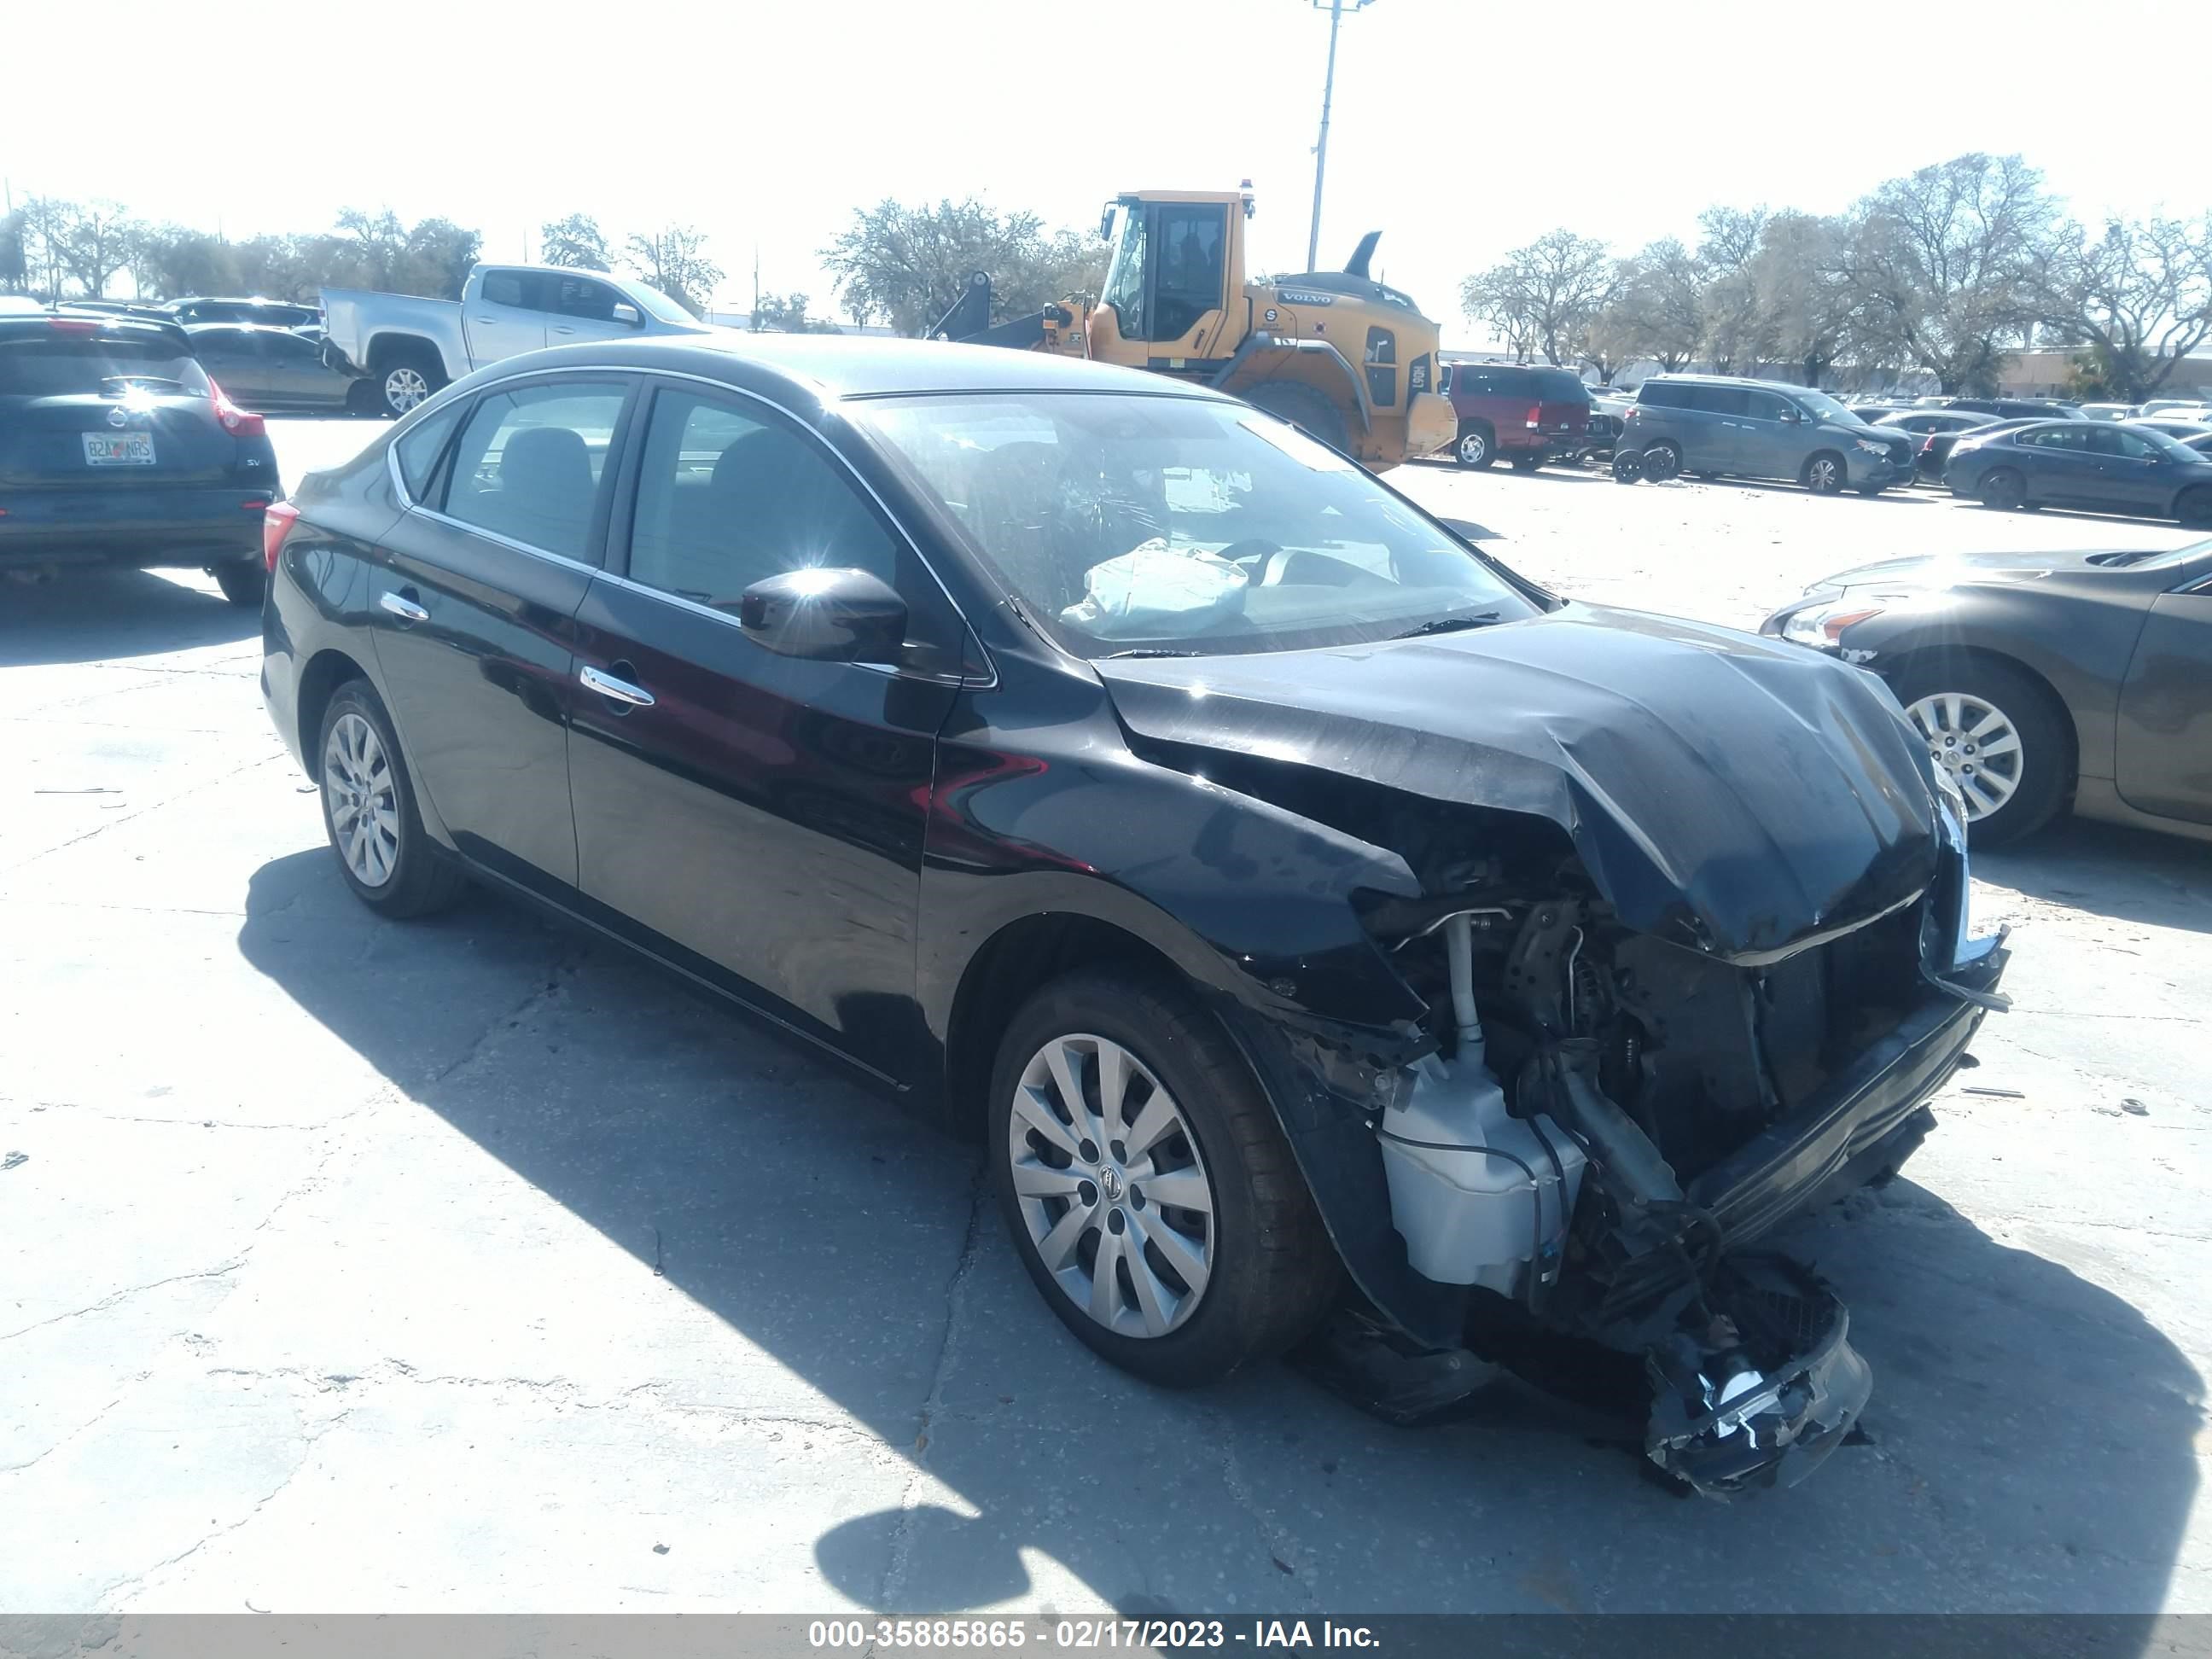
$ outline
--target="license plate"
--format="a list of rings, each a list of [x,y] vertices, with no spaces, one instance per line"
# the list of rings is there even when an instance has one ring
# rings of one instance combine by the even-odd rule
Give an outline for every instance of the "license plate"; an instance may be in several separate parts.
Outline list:
[[[145,432],[121,432],[118,433],[88,433],[82,434],[85,462],[90,465],[151,465],[155,460],[152,435]]]

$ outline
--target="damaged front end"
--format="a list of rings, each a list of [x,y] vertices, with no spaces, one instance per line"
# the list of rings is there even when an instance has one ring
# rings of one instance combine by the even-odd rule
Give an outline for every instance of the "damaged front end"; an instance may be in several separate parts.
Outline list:
[[[1713,678],[1668,701],[1656,676],[1635,692],[1568,682],[1541,622],[1480,666],[1544,672],[1545,718],[1501,721],[1498,703],[1429,713],[1419,732],[1334,719],[1353,694],[1327,684],[1243,702],[1213,670],[1203,753],[1139,686],[1117,697],[1139,752],[1353,834],[1402,858],[1419,894],[1354,894],[1368,935],[1427,1015],[1389,1035],[1237,1015],[1346,1266],[1390,1329],[1366,1404],[1407,1421],[1446,1401],[1468,1370],[1443,1363],[1460,1352],[1516,1368],[1545,1343],[1592,1343],[1638,1364],[1650,1391],[1644,1450],[1666,1474],[1717,1498],[1802,1479],[1844,1437],[1871,1390],[1841,1303],[1808,1268],[1749,1246],[1790,1218],[1895,1171],[1933,1123],[1924,1103],[1958,1065],[1998,992],[2003,941],[1969,936],[1964,830],[1887,699],[1846,669],[1797,678],[1791,665],[1655,628],[1613,653],[1665,659],[1673,683]],[[1798,750],[1779,777],[1756,777],[1734,758],[1763,739]],[[1324,1370],[1360,1394],[1358,1357],[1340,1342]],[[1284,758],[1330,749],[1360,763],[1324,773]]]

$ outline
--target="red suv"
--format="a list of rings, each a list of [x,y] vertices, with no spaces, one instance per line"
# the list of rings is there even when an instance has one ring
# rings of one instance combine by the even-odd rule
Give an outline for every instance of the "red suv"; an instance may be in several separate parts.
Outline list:
[[[1586,447],[1592,399],[1578,375],[1560,368],[1467,362],[1445,365],[1441,386],[1454,408],[1458,425],[1453,454],[1462,466],[1488,468],[1502,453],[1517,471],[1534,471],[1547,459],[1572,455]]]

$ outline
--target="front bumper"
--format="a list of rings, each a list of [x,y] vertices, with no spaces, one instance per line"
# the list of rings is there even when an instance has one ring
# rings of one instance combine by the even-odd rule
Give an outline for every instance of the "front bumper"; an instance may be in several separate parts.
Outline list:
[[[1914,474],[1909,461],[1901,465],[1893,452],[1877,455],[1859,449],[1854,445],[1844,452],[1847,477],[1853,485],[1875,485],[1884,487],[1911,478]]]

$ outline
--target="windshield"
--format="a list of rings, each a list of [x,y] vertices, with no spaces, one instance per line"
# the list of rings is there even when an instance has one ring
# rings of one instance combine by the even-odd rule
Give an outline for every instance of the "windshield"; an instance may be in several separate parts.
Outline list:
[[[2206,459],[2201,453],[2192,449],[2176,437],[2150,428],[2136,428],[2135,432],[2170,459],[2192,463],[2201,463]]]
[[[1794,390],[1791,396],[1814,420],[1847,424],[1871,422],[1863,411],[1850,410],[1826,394],[1809,390]]]
[[[198,397],[209,394],[209,383],[198,362],[166,337],[101,337],[93,333],[41,328],[38,331],[0,337],[0,395],[38,397],[85,395],[121,396],[132,385]]]
[[[663,322],[679,324],[694,324],[698,320],[676,301],[645,283],[623,280],[617,283],[625,296],[647,314]]]
[[[1143,324],[1142,310],[1146,246],[1146,215],[1140,204],[1124,204],[1118,208],[1117,237],[1101,297],[1103,303],[1115,308],[1118,329],[1127,337],[1142,337]]]
[[[1363,642],[1534,615],[1540,606],[1442,528],[1341,456],[1271,417],[1229,402],[1133,394],[1008,393],[858,400],[847,407],[872,426],[967,533],[1002,586],[1064,647],[1086,659],[1134,651],[1205,654],[1281,650]]]

